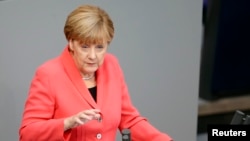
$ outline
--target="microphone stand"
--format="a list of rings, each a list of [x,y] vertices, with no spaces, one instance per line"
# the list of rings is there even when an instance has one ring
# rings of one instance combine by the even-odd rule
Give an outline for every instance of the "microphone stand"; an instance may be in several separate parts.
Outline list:
[[[122,133],[122,141],[131,141],[131,133],[129,129],[123,129],[121,133]]]
[[[233,125],[238,125],[243,123],[243,120],[245,116],[245,113],[242,112],[238,110],[236,110],[234,115],[232,119],[230,124]]]
[[[232,119],[230,124],[233,125],[249,125],[250,123],[250,115],[247,115],[241,111],[237,110],[236,111]]]

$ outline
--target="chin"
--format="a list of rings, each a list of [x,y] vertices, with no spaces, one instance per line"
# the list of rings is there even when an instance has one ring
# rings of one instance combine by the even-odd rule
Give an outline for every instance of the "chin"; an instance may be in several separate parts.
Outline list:
[[[93,73],[97,71],[98,67],[93,67],[95,68],[88,68],[84,70],[88,73]]]

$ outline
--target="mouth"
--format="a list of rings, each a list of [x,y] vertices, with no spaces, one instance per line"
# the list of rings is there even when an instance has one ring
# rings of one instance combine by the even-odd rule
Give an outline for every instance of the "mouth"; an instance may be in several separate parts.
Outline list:
[[[86,63],[87,65],[92,66],[96,65],[96,63]]]

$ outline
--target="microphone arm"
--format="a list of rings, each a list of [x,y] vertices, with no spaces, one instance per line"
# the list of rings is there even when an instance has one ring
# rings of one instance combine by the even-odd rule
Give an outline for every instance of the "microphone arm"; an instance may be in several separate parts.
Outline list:
[[[122,141],[131,141],[131,133],[129,129],[123,129],[121,133],[122,133]]]

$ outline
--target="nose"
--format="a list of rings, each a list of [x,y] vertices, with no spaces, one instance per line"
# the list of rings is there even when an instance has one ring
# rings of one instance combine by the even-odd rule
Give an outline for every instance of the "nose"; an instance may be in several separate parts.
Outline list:
[[[95,48],[91,47],[93,48],[90,48],[89,55],[90,60],[91,59],[95,59],[96,57],[96,52]]]

